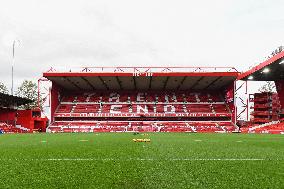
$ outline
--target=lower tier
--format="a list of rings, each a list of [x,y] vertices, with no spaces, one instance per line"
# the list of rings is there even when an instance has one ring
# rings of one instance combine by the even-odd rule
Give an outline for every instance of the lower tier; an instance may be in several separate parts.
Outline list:
[[[48,127],[47,132],[53,132],[51,133],[62,132],[231,132],[239,129],[231,122],[229,121],[220,122],[218,121],[190,122],[180,121],[154,121],[156,122],[150,121],[59,121],[53,123]]]

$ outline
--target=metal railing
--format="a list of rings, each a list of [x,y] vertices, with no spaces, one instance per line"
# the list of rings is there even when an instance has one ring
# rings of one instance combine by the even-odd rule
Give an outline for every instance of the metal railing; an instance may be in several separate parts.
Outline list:
[[[238,72],[237,68],[231,67],[73,67],[70,69],[66,69],[66,67],[61,67],[55,68],[51,67],[47,72],[54,72],[63,73],[67,72],[80,73],[84,72],[91,73],[161,73],[180,72]]]

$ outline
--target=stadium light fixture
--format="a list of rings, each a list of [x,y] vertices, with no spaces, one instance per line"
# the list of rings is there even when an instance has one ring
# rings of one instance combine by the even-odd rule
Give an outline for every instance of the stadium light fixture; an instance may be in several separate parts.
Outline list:
[[[270,69],[268,68],[264,68],[262,72],[263,73],[269,73],[270,71]]]
[[[253,76],[249,76],[248,78],[249,80],[253,80]]]

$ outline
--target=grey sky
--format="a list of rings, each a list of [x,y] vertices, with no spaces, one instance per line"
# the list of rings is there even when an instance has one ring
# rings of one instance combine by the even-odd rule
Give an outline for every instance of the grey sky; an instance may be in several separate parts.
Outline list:
[[[258,63],[273,50],[284,43],[283,35],[284,31],[284,0],[278,0],[193,0],[145,0],[141,1],[135,0],[108,0],[98,1],[92,0],[86,1],[32,0],[0,0],[0,79],[10,88],[11,72],[11,66],[12,42],[15,38],[20,40],[20,45],[16,47],[15,79],[17,85],[24,79],[30,79],[37,80],[43,72],[51,67],[63,67],[70,68],[74,66],[190,66],[234,66],[240,71],[245,71],[250,66]]]

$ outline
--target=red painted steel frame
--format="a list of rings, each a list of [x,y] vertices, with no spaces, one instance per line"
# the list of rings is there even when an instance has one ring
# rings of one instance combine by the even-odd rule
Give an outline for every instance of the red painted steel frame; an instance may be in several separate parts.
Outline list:
[[[282,113],[284,113],[284,80],[278,80],[280,81],[275,81],[277,91],[281,105],[282,109]]]
[[[60,102],[59,103],[59,99],[60,87],[59,87],[54,83],[52,81],[52,87],[50,92],[51,96],[51,102],[50,111],[51,117],[51,121],[54,121],[54,116],[56,109],[58,106]]]
[[[249,70],[243,73],[238,76],[237,80],[240,80],[244,79],[250,75],[251,75],[256,72],[271,64],[280,59],[284,57],[284,51],[282,51],[265,61],[256,66]],[[275,80],[274,81],[276,85],[277,91],[279,95],[281,105],[283,106],[284,104],[284,97],[283,92],[284,90],[280,87],[278,87],[282,85],[280,84],[284,82],[283,81],[279,81]],[[249,100],[247,99],[246,105],[244,101],[243,102],[243,107],[247,106],[246,107],[238,116],[239,118],[241,114],[245,112],[247,113],[247,120],[249,120]],[[248,88],[247,81],[245,84],[246,90],[245,94],[247,95],[247,90],[248,92],[247,86]]]
[[[238,98],[242,104],[242,105],[239,106],[239,110],[235,103],[236,111],[235,113],[236,119],[237,120],[242,117],[243,114],[246,114],[246,120],[249,120],[249,103],[247,98],[247,100],[243,99],[242,94],[240,97],[236,98],[235,97],[235,102],[236,104]],[[248,85],[247,81],[243,81],[243,83],[237,88],[235,88],[235,95],[239,94],[238,91],[244,87],[245,87],[245,95],[248,95]],[[243,109],[240,109],[241,108]]]
[[[265,67],[266,66],[267,66],[278,60],[279,60],[279,59],[284,57],[284,51],[283,51],[279,53],[267,60],[260,64],[245,72],[239,75],[237,79],[240,80],[241,80],[257,71],[258,71]]]
[[[75,71],[68,71],[70,72],[62,71],[58,71],[53,68],[49,69],[47,72],[43,73],[43,77],[60,77],[65,76],[74,77],[79,76],[77,77],[83,76],[87,77],[98,76],[232,76],[237,77],[240,73],[233,67],[83,67],[85,68],[80,68]]]
[[[145,73],[141,73],[137,75],[133,75],[133,73],[89,73],[81,72],[73,73],[66,72],[62,73],[43,73],[43,76],[46,77],[84,77],[103,76],[126,76],[130,77],[135,76],[179,76],[220,76],[237,77],[239,74],[238,72],[191,72],[193,73],[187,72],[181,72],[157,73],[153,73],[150,75],[149,75]]]
[[[170,67],[172,66],[165,67],[160,66],[156,67],[77,67],[75,72],[110,72],[111,69],[111,72],[129,72],[127,73],[134,72],[150,72],[156,70],[154,69],[158,69],[154,72],[174,72],[174,70],[179,69],[183,71],[185,70],[183,69],[190,69],[194,70],[192,72],[202,71],[215,70],[215,71],[219,70],[224,69],[224,72],[238,72],[236,68],[232,67],[190,67],[186,66],[180,67]],[[71,69],[68,71],[58,71],[52,67],[46,72],[72,72]],[[108,70],[110,71],[105,71]]]
[[[38,78],[38,100],[37,98],[38,102],[37,102],[39,109],[40,107],[40,101],[41,87],[41,83],[46,82],[50,82],[49,80],[43,77],[42,76],[39,80]],[[50,98],[48,97],[50,97],[50,93],[49,89],[45,89],[47,90],[46,95],[42,98],[46,100],[47,98],[49,101],[49,102],[48,102],[50,106]]]

